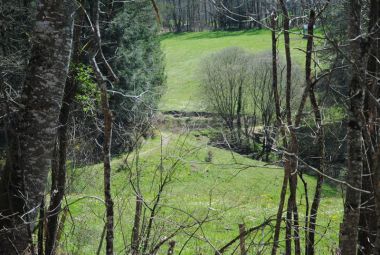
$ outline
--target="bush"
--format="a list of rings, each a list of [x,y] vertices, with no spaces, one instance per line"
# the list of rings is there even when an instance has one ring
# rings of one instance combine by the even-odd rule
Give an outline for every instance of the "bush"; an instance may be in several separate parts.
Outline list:
[[[265,127],[272,126],[275,116],[275,107],[272,86],[272,62],[270,53],[254,54],[248,52],[240,48],[233,47],[224,49],[207,57],[202,62],[200,73],[202,78],[203,99],[209,111],[216,113],[222,120],[231,135],[231,144],[236,144],[242,147],[255,143],[255,129],[256,125],[260,124],[263,130],[273,130]],[[300,84],[302,84],[301,73],[300,69],[295,65],[293,69],[292,77],[293,81],[292,86],[292,96],[296,105],[301,93]],[[286,79],[283,76],[284,65],[279,60],[278,75],[278,83],[280,98],[284,97]],[[264,132],[266,137],[265,141],[270,141],[271,132]]]

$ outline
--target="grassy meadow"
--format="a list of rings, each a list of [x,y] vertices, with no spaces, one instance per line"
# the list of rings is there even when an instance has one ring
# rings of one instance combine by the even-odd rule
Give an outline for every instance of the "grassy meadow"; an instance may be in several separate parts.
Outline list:
[[[162,99],[159,108],[162,111],[176,110],[181,111],[204,111],[205,107],[202,104],[200,88],[199,72],[201,60],[212,53],[227,47],[240,47],[254,53],[271,52],[271,32],[267,30],[249,30],[230,32],[223,31],[207,32],[197,32],[177,34],[166,34],[161,36],[161,45],[165,56],[167,80],[167,90]],[[294,31],[291,35],[291,45],[293,61],[303,69],[304,61],[304,54],[300,49],[305,49],[306,45],[306,41],[299,32]],[[283,55],[284,49],[283,36],[280,36],[278,45],[279,53]]]
[[[206,137],[197,132],[184,135],[167,132],[159,135],[155,138],[144,142],[139,153],[114,159],[112,163],[113,170],[112,187],[115,205],[116,227],[115,245],[117,254],[123,254],[125,245],[130,245],[130,235],[134,214],[135,200],[131,183],[136,184],[136,169],[140,169],[140,189],[146,201],[151,201],[157,192],[160,173],[166,174],[171,173],[170,182],[162,194],[162,207],[156,217],[155,234],[157,239],[170,234],[179,226],[206,220],[201,226],[195,225],[179,231],[175,238],[176,242],[175,254],[193,255],[198,254],[214,254],[214,248],[220,248],[238,234],[238,223],[245,223],[248,228],[258,225],[276,214],[283,174],[282,168],[267,166],[262,162],[256,161],[228,151],[208,146]],[[102,164],[75,169],[72,187],[76,187],[68,197],[68,203],[72,203],[70,207],[70,216],[67,220],[65,228],[65,238],[76,238],[67,242],[76,245],[63,248],[70,254],[96,254],[104,223],[104,206],[100,200],[103,196],[102,185]],[[338,226],[341,220],[342,204],[339,193],[335,188],[325,185],[318,219],[317,240],[324,236],[317,246],[317,254],[328,254],[330,249],[337,246]],[[264,240],[270,242],[270,227],[259,232],[249,240],[254,250],[258,252],[263,247],[259,241],[265,235]],[[301,223],[303,220],[305,199],[303,186],[299,184],[299,209]],[[309,199],[312,199],[315,178],[305,176],[309,189]],[[165,254],[168,246],[164,245],[158,254]],[[226,254],[231,254],[238,244],[237,242]],[[211,154],[211,163],[205,159]],[[268,254],[270,250],[266,248],[263,254]],[[190,234],[195,237],[188,241]],[[163,168],[159,168],[161,160]]]

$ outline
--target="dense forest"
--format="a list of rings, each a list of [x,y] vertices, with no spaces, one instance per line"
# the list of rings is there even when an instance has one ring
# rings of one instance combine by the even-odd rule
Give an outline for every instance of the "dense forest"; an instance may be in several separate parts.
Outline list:
[[[0,0],[0,254],[108,254],[154,255],[159,254],[286,254],[305,255],[322,254],[363,255],[380,254],[380,131],[378,127],[380,100],[379,78],[380,74],[380,0],[271,1],[267,0],[148,0],[125,1],[103,0]]]

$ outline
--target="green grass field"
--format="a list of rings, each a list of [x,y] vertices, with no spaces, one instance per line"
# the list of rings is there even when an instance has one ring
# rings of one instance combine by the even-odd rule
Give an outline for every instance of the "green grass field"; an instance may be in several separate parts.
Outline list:
[[[248,228],[259,224],[276,213],[283,173],[283,169],[271,166],[266,166],[261,162],[255,161],[228,151],[208,146],[206,137],[194,132],[186,136],[167,132],[162,134],[162,140],[158,137],[145,141],[139,154],[139,166],[141,170],[141,190],[144,197],[149,203],[156,193],[160,172],[157,167],[160,163],[162,154],[163,169],[162,173],[168,173],[177,160],[179,164],[174,168],[170,183],[162,194],[162,208],[156,217],[155,238],[169,235],[177,226],[194,223],[195,219],[202,220],[208,215],[210,221],[203,224],[201,228],[196,225],[180,232],[173,239],[177,242],[175,254],[179,254],[184,245],[181,255],[214,254],[213,247],[220,248],[238,234],[238,224],[244,222]],[[72,246],[64,246],[68,254],[96,254],[104,223],[104,205],[96,197],[103,198],[102,187],[102,164],[76,169],[71,187],[75,187],[68,197],[68,202],[73,203],[70,207],[71,216],[67,220],[65,228],[65,237]],[[130,236],[135,202],[130,180],[136,180],[136,175],[126,170],[125,162],[129,163],[133,172],[136,168],[136,154],[132,154],[126,162],[125,156],[113,159],[113,193],[115,204],[115,238],[116,254],[123,254],[123,247],[130,244]],[[317,254],[329,254],[329,249],[337,246],[338,226],[341,220],[342,202],[338,191],[325,184],[318,221],[317,236]],[[303,222],[305,198],[303,188],[299,185],[299,209],[301,222]],[[258,232],[254,238],[248,240],[256,242],[266,234],[267,241],[271,234],[269,227]],[[309,188],[309,199],[312,199],[315,178],[306,176]],[[212,163],[204,161],[210,150],[212,155]],[[253,242],[253,252],[263,247]],[[167,245],[157,254],[166,254]],[[226,254],[231,254],[235,246]],[[194,237],[186,242],[193,233]],[[269,254],[267,250],[262,254]]]
[[[165,54],[166,62],[167,86],[167,90],[162,99],[159,108],[162,111],[174,110],[187,111],[204,111],[205,107],[202,105],[199,76],[199,67],[203,58],[212,53],[227,47],[240,47],[255,53],[271,52],[271,33],[267,30],[251,30],[249,31],[223,32],[224,31],[210,32],[201,32],[177,34],[166,34],[161,36],[161,46]],[[304,62],[304,53],[299,50],[306,48],[306,42],[301,35],[295,33],[291,35],[291,42],[292,54],[294,62],[302,66],[302,71]],[[283,54],[283,37],[280,37],[278,46],[280,54]]]

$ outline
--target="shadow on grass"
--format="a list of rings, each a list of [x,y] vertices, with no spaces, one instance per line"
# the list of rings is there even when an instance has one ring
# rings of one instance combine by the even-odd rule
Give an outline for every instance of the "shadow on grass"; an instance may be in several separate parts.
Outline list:
[[[249,36],[252,35],[257,35],[264,34],[269,32],[269,30],[261,29],[252,29],[248,30],[237,30],[215,31],[194,32],[172,33],[167,33],[160,35],[160,40],[170,39],[175,37],[177,39],[189,40],[208,39],[212,39],[224,37],[229,37],[245,35]]]

